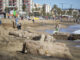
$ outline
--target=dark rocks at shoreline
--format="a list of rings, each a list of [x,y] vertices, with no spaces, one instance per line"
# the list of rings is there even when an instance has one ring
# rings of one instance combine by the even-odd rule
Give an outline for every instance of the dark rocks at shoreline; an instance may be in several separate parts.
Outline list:
[[[53,33],[53,37],[57,40],[79,40],[80,38],[80,34],[74,34],[64,33],[58,32],[54,34]]]

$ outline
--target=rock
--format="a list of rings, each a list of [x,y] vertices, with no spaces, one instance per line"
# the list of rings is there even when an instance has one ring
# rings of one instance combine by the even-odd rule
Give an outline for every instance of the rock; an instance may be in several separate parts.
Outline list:
[[[46,35],[45,40],[45,41],[50,42],[54,42],[56,40],[53,36],[49,35]]]
[[[40,34],[42,35],[38,35],[34,37],[33,36],[33,40],[39,40],[41,42],[45,42],[43,41],[49,42],[53,42],[57,39],[53,38],[54,37],[50,35]]]
[[[13,35],[13,36],[26,38],[29,37],[31,39],[33,39],[31,38],[39,35],[36,33],[30,33],[26,31],[20,31],[22,30],[18,31],[20,30],[16,31],[11,31],[10,30],[9,35]]]
[[[38,54],[38,50],[40,47],[40,42],[39,41],[27,40],[28,41],[24,42],[23,47],[23,52],[25,52],[27,50],[28,53],[34,54]]]
[[[12,36],[20,37],[22,35],[15,31],[12,32],[9,32],[9,35],[14,35]]]
[[[71,39],[69,40],[79,40],[80,38],[80,34],[71,34],[70,37]]]
[[[55,38],[52,37],[54,36],[42,34],[41,35],[37,33],[30,33],[26,31],[12,31],[8,33],[10,34],[8,35],[13,35],[13,36],[26,38],[34,40],[40,40],[42,42],[46,41],[50,42],[55,41]]]
[[[68,39],[70,35],[69,33],[62,33],[58,32],[58,33],[53,34],[53,37],[57,40],[68,40]]]
[[[41,35],[40,41],[43,42],[44,42],[45,38],[45,36],[46,35],[42,34]]]
[[[41,43],[41,41],[39,41],[27,40],[23,45],[23,51],[24,53],[26,49],[28,53],[41,55],[48,56],[58,57],[63,58],[72,58],[72,56],[69,51],[69,48],[65,45],[67,44],[56,42],[52,43],[54,42],[45,42]]]
[[[52,38],[54,37],[50,35],[46,35],[42,34],[40,40],[42,42],[46,41],[47,42],[53,42],[57,39],[54,38]]]

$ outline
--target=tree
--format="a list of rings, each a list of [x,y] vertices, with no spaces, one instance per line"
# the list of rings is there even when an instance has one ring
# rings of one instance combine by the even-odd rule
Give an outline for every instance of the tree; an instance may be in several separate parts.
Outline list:
[[[73,15],[72,14],[73,9],[68,9],[70,10],[66,13],[69,15]]]
[[[9,12],[9,8],[7,6],[5,9],[6,14],[7,13]]]
[[[57,11],[58,15],[63,14],[63,11],[59,8],[57,8]]]
[[[42,16],[46,16],[44,5],[43,5],[41,13]]]
[[[56,4],[52,7],[56,9],[59,7],[56,5]]]
[[[73,12],[73,16],[74,18],[78,18],[77,12]]]
[[[27,10],[26,9],[26,5],[24,3],[22,7],[23,11]]]
[[[62,14],[62,12],[61,8],[60,8],[55,4],[52,9],[52,11],[56,14],[54,15],[58,15]]]

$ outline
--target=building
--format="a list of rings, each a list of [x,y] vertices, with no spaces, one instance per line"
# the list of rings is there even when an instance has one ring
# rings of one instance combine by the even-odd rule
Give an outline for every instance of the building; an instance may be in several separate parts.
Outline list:
[[[51,9],[50,5],[46,4],[43,5],[45,12],[46,13],[50,13]]]
[[[22,0],[0,0],[0,3],[1,7],[0,5],[1,10],[0,8],[1,12],[5,12],[5,9],[8,8],[9,10],[17,8],[18,11],[22,11]]]
[[[79,9],[72,9],[71,12],[72,17],[73,15],[77,15],[76,16],[80,15]],[[65,11],[65,15],[70,15],[68,13],[70,9],[66,9],[62,10]]]
[[[34,7],[33,9],[38,12],[41,12],[42,10],[43,5],[36,3],[35,2]]]
[[[35,8],[35,4],[32,0],[32,8],[34,9]]]
[[[0,11],[2,11],[3,7],[3,2],[4,1],[0,0]]]
[[[21,12],[23,10],[22,7],[24,3],[26,6],[26,11],[31,13],[32,11],[32,7],[33,1],[31,0],[0,0],[0,12],[5,12],[5,9],[8,8],[10,10],[15,9],[16,7],[17,11]]]
[[[23,0],[23,4],[27,5],[26,6],[26,10],[28,13],[32,13],[33,1],[31,0]]]
[[[75,13],[77,17],[80,13],[78,9],[74,9],[72,12],[72,15],[75,15]]]
[[[16,0],[15,4],[17,8],[17,10],[21,12],[23,10],[22,7],[23,5],[22,0]]]

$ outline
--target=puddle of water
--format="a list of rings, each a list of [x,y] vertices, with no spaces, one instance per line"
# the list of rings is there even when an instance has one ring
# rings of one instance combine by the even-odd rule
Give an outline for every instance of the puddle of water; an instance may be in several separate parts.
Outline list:
[[[53,34],[54,31],[52,30],[46,30],[44,31],[50,34]]]
[[[80,40],[76,40],[73,42],[77,42],[80,43]]]
[[[79,45],[74,46],[80,48],[80,45]]]

